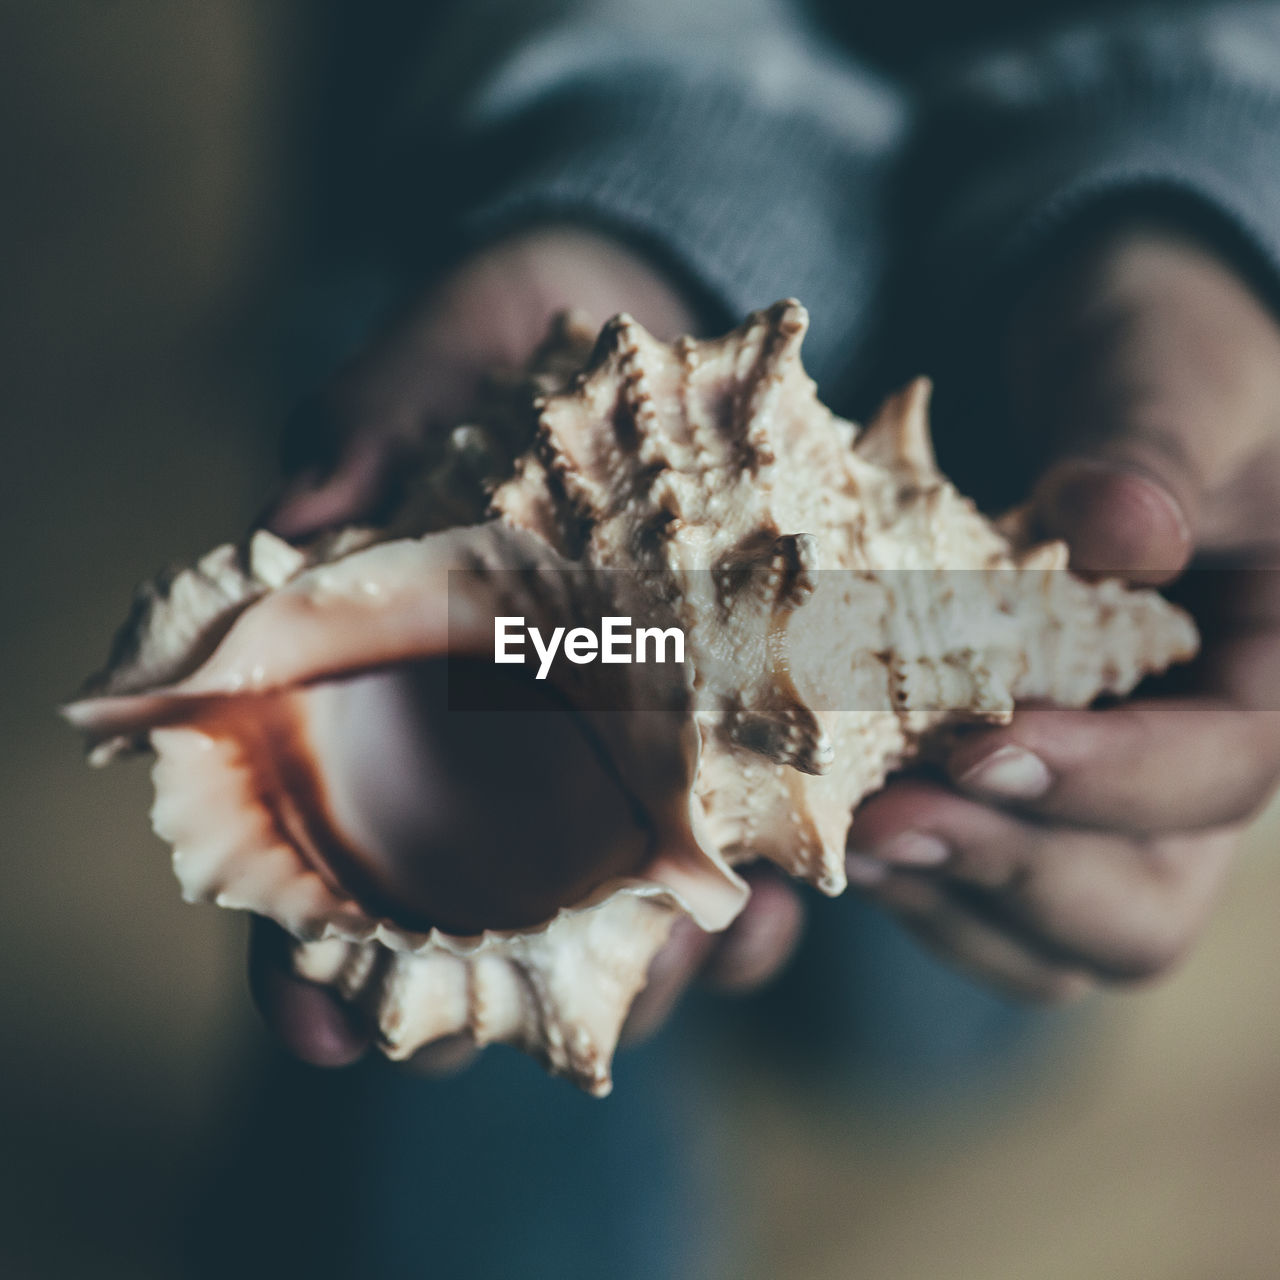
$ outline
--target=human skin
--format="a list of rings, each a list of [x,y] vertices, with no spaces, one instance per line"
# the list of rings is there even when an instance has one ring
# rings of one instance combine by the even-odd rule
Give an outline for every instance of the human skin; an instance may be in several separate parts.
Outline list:
[[[1096,232],[1032,283],[1009,320],[1003,372],[1014,430],[1035,441],[1042,463],[1031,506],[1040,531],[1069,541],[1073,568],[1181,590],[1202,631],[1203,654],[1173,695],[1136,697],[1116,707],[1088,711],[1022,708],[1008,726],[973,733],[946,760],[946,782],[902,778],[859,808],[850,835],[850,877],[950,960],[1014,991],[1046,999],[1075,997],[1096,985],[1140,982],[1161,976],[1185,956],[1198,935],[1235,853],[1240,830],[1272,794],[1280,767],[1280,576],[1272,572],[1280,545],[1280,324],[1227,260],[1174,224],[1127,218]]]
[[[1008,726],[971,732],[957,743],[940,777],[903,776],[862,805],[850,832],[849,879],[951,961],[1004,988],[1043,1000],[1075,997],[1097,985],[1145,981],[1169,970],[1194,942],[1231,861],[1240,828],[1270,795],[1280,766],[1280,589],[1261,572],[1191,576],[1205,598],[1195,606],[1206,644],[1187,689],[1091,711],[1021,708]],[[1068,539],[1075,569],[1156,584],[1176,582],[1195,557],[1228,557],[1235,566],[1267,567],[1280,540],[1280,325],[1228,262],[1175,227],[1127,219],[1097,232],[1032,281],[1010,319],[1003,371],[1014,428],[1038,445],[1032,515],[1041,533]],[[626,309],[661,338],[700,329],[695,307],[646,259],[598,234],[551,227],[507,241],[460,265],[338,376],[322,403],[329,466],[299,470],[269,514],[270,527],[294,539],[379,511],[395,474],[424,434],[458,420],[485,368],[522,363],[558,309],[576,305],[598,319]],[[789,957],[803,923],[799,897],[782,879],[755,868],[749,906],[726,933],[710,937],[684,921],[654,965],[627,1025],[633,1039],[657,1027],[693,978],[744,991],[768,979]],[[260,1010],[291,1052],[317,1065],[341,1065],[362,1056],[370,1042],[367,1030],[331,993],[290,976],[279,931],[260,922],[251,949],[251,981]],[[430,1046],[417,1060],[426,1070],[452,1067],[470,1056],[470,1045]],[[294,466],[307,457],[306,421],[294,447]]]
[[[520,368],[546,333],[550,319],[566,307],[581,310],[598,322],[626,310],[657,336],[671,339],[703,328],[695,306],[642,256],[603,236],[580,230],[549,228],[526,233],[475,255],[427,291],[344,369],[290,429],[285,451],[293,472],[264,519],[280,535],[300,540],[327,528],[378,515],[425,433],[451,427],[465,416],[480,379],[496,367]],[[760,867],[746,871],[754,889],[747,907],[725,934],[707,935],[683,919],[650,970],[647,986],[632,1008],[624,1037],[641,1038],[664,1019],[696,972],[724,989],[748,989],[775,972],[800,936],[801,901],[779,877]],[[370,1040],[357,1015],[321,989],[289,974],[287,938],[266,921],[255,921],[250,951],[250,979],[256,1001],[268,1023],[294,1054],[317,1065],[341,1065],[362,1056]],[[451,1068],[471,1056],[467,1043],[429,1045],[414,1061],[425,1070]]]

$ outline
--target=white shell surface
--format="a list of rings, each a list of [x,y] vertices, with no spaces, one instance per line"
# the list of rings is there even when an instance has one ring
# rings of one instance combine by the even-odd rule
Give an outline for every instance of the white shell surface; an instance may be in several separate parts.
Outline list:
[[[865,432],[822,407],[798,357],[807,318],[798,303],[781,302],[721,339],[660,344],[625,316],[609,322],[588,358],[580,331],[564,325],[504,414],[458,431],[419,489],[430,513],[402,516],[395,532],[434,526],[444,497],[454,518],[474,509],[461,464],[482,455],[494,490],[488,522],[407,538],[353,531],[302,553],[261,532],[246,549],[222,548],[146,595],[96,694],[67,710],[101,758],[134,744],[156,751],[154,827],[170,844],[186,896],[267,914],[297,937],[296,968],[367,1007],[388,1053],[401,1058],[444,1034],[515,1043],[596,1093],[606,1092],[616,1034],[678,912],[720,930],[740,911],[748,891],[732,866],[765,857],[829,895],[845,888],[845,838],[855,804],[956,723],[1007,720],[1017,699],[1039,698],[1079,707],[1194,653],[1191,620],[1153,593],[1072,578],[1062,544],[1024,545],[1016,521],[989,522],[938,473],[929,440],[925,381],[892,398]],[[414,666],[446,656],[491,657],[493,617],[505,613],[549,621],[597,616],[604,610],[682,628],[688,641],[684,668],[577,669],[557,678],[557,690],[621,791],[566,798],[568,847],[602,833],[587,862],[545,854],[547,897],[517,862],[440,867],[408,919],[387,880],[414,847],[416,825],[446,805],[414,782],[438,770],[440,752],[410,709]],[[454,874],[466,881],[466,910],[432,912],[433,893]]]

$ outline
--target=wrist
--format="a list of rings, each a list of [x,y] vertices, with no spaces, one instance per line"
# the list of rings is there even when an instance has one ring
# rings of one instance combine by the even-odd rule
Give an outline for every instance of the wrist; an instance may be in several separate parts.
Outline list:
[[[567,225],[550,225],[533,228],[481,249],[455,267],[435,291],[430,306],[439,318],[441,347],[457,344],[474,349],[473,334],[484,334],[484,358],[490,363],[522,365],[544,336],[552,316],[566,309],[582,310],[596,325],[625,310],[657,336],[668,340],[701,327],[692,299],[642,253],[603,233]]]
[[[574,227],[550,225],[531,229],[475,251],[422,293],[380,337],[339,373],[326,397],[337,417],[383,436],[414,440],[422,430],[424,406],[434,421],[451,421],[466,413],[484,376],[497,368],[521,368],[546,334],[552,317],[567,308],[582,310],[598,325],[618,311],[627,311],[658,336],[669,339],[698,328],[697,313],[678,287],[638,252],[602,234]]]

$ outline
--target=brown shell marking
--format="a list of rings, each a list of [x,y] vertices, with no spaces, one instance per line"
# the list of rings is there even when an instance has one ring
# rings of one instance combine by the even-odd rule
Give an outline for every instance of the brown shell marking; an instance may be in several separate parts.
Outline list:
[[[1019,698],[1082,706],[1195,653],[1192,622],[1156,594],[1071,577],[1063,544],[1027,545],[1016,518],[992,524],[939,474],[930,444],[924,379],[891,398],[864,432],[822,406],[798,356],[808,317],[796,301],[782,301],[719,339],[660,343],[625,315],[610,320],[589,352],[582,326],[563,321],[524,378],[510,381],[480,418],[450,434],[389,531],[352,530],[300,552],[261,532],[244,548],[221,548],[144,596],[93,695],[67,709],[100,761],[129,745],[156,750],[154,827],[171,844],[185,895],[268,914],[295,935],[298,973],[337,988],[370,1011],[386,1053],[399,1058],[446,1034],[514,1043],[597,1094],[608,1092],[610,1059],[627,1009],[679,912],[712,929],[726,927],[746,898],[734,865],[762,856],[831,895],[845,888],[845,839],[855,804],[957,723],[1007,720]],[[603,672],[585,667],[556,679],[646,820],[644,854],[603,855],[596,882],[537,925],[456,932],[407,925],[368,877],[333,805],[343,781],[320,710],[329,689],[373,670],[394,672],[434,655],[486,654],[499,613],[542,619],[599,617],[604,610],[685,631],[687,664],[676,671],[638,665]]]

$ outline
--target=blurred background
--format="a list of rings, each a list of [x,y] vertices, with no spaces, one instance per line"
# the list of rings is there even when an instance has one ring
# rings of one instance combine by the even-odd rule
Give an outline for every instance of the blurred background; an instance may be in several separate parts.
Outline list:
[[[510,1056],[445,1085],[403,1080],[376,1066],[334,1078],[286,1063],[252,1016],[243,974],[244,921],[230,913],[182,905],[163,846],[148,832],[146,764],[91,774],[54,709],[101,660],[134,585],[166,562],[191,558],[246,527],[270,490],[279,424],[311,370],[297,348],[317,251],[317,172],[349,138],[319,128],[343,6],[247,0],[176,6],[154,0],[0,3],[0,264],[0,329],[2,764],[0,771],[4,980],[0,987],[0,1276],[182,1278],[206,1275],[381,1274],[383,1251],[405,1275],[434,1273],[441,1215],[475,1220],[471,1263],[452,1261],[440,1274],[483,1274],[484,1234],[546,1231],[562,1241],[608,1231],[641,1257],[647,1197],[663,1175],[654,1126],[689,1145],[679,1184],[700,1276],[827,1278],[1262,1280],[1280,1274],[1280,1004],[1275,993],[1280,870],[1273,848],[1277,816],[1260,820],[1206,939],[1174,980],[1142,996],[1101,997],[1079,1013],[1045,1016],[1024,1051],[1021,1014],[953,979],[918,970],[944,996],[976,1001],[993,1034],[949,1077],[945,1052],[915,1081],[909,1035],[885,1048],[804,1031],[846,1012],[809,1009],[796,981],[751,1006],[695,1003],[668,1040],[623,1061],[614,1099],[589,1103]],[[575,1193],[567,1135],[599,1144],[636,1222],[615,1219]],[[547,1155],[531,1173],[502,1168],[496,1134],[514,1127]],[[352,272],[352,314],[378,291]],[[676,1098],[653,1101],[650,1061]],[[689,1274],[669,1260],[647,1274]]]

